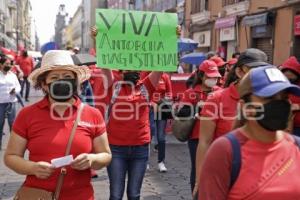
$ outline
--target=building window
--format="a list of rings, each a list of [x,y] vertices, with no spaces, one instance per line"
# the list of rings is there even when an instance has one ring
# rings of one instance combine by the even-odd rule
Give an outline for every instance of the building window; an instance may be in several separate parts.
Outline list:
[[[234,4],[245,1],[246,0],[223,0],[223,6],[231,5]]]
[[[206,11],[209,10],[209,0],[205,0],[205,6],[204,4],[205,8]]]
[[[200,12],[201,11],[200,6],[201,8],[201,1],[197,0],[192,0],[192,5],[191,14],[195,14]]]

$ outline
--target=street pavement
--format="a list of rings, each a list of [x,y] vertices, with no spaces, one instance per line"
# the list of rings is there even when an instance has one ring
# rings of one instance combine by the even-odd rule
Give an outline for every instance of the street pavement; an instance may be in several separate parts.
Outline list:
[[[189,182],[189,174],[190,164],[187,144],[177,142],[172,135],[167,135],[166,162],[166,166],[168,169],[168,173],[159,173],[157,169],[157,153],[153,153],[153,146],[151,147],[150,162],[149,160],[150,168],[146,174],[143,184],[141,195],[141,199],[146,200],[187,200],[191,199],[191,194]],[[24,180],[25,176],[18,175],[4,166],[3,159],[4,152],[8,139],[9,135],[8,127],[6,124],[4,131],[6,134],[3,139],[3,148],[4,150],[0,151],[0,200],[12,199],[16,191],[20,186]],[[109,183],[106,169],[103,169],[97,172],[98,178],[92,180],[95,193],[95,198],[98,200],[105,200],[109,199]],[[32,90],[32,93],[29,104],[35,102],[41,98],[42,94]],[[125,194],[123,199],[127,199]]]

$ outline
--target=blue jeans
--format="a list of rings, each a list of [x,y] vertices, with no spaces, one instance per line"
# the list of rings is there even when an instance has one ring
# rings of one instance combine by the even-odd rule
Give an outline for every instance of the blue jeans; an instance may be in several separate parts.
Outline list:
[[[149,118],[150,125],[151,135],[151,139],[154,139],[154,144],[157,144],[156,129],[156,127],[154,117],[155,117],[154,114],[155,116],[154,111],[152,106],[150,107]]]
[[[26,89],[25,94],[25,99],[28,100],[30,91],[30,82],[28,81],[28,77],[23,77],[24,79],[25,80],[21,81],[21,91],[20,93],[23,98],[24,88],[25,85],[25,91]]]
[[[196,169],[196,155],[198,143],[199,140],[197,139],[192,139],[188,140],[189,153],[190,153],[191,164],[190,181],[191,190],[193,191],[195,185]]]
[[[149,148],[149,144],[138,146],[122,146],[110,145],[112,153],[112,160],[109,166],[107,167],[110,184],[110,200],[122,200],[125,188],[126,175],[128,175],[127,188],[127,196],[128,200],[140,200],[140,193],[144,176],[145,174],[148,160]]]
[[[166,140],[166,136],[165,129],[167,124],[167,120],[154,120],[154,131],[157,138],[158,146],[158,163],[163,162],[165,160],[165,156]]]
[[[6,119],[7,117],[10,130],[11,131],[13,123],[15,119],[16,115],[16,103],[12,102],[13,103],[0,103],[0,146],[1,148],[2,140],[3,130],[5,122],[5,117]]]

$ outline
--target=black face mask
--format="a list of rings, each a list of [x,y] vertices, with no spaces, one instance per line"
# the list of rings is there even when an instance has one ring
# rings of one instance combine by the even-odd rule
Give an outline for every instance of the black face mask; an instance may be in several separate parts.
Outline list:
[[[6,72],[10,71],[11,67],[12,66],[4,66],[3,71]]]
[[[27,51],[24,51],[23,53],[23,57],[27,57],[28,55]]]
[[[140,73],[138,72],[127,72],[123,74],[123,80],[126,81],[133,83],[135,85],[136,85],[140,78]]]
[[[221,74],[222,77],[225,75],[226,69],[225,67],[221,67],[218,69],[220,74]]]
[[[69,100],[76,94],[77,94],[77,83],[76,79],[62,79],[53,82],[49,84],[49,94],[52,99],[58,102],[65,102]]]
[[[291,107],[290,103],[286,100],[274,100],[270,102],[263,105],[264,109],[264,112],[260,112],[256,113],[256,118],[260,118],[257,120],[258,124],[264,128],[265,129],[271,131],[283,130],[287,128],[289,118],[291,109]]]
[[[299,79],[289,79],[290,83],[294,84],[298,84],[299,83]]]

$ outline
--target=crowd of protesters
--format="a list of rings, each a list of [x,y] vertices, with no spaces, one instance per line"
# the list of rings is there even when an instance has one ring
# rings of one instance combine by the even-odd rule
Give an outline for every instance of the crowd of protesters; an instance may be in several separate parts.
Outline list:
[[[107,166],[110,194],[110,200],[123,200],[125,188],[129,200],[140,199],[142,185],[148,163],[151,141],[156,142],[158,171],[164,173],[168,171],[166,164],[166,122],[191,105],[194,108],[188,111],[190,116],[196,120],[188,136],[187,146],[189,150],[191,163],[190,176],[191,198],[202,200],[275,199],[299,199],[300,193],[298,172],[300,168],[300,141],[297,136],[300,132],[300,64],[295,57],[291,57],[279,66],[269,65],[267,55],[259,49],[247,49],[240,53],[235,53],[230,60],[226,61],[214,52],[209,52],[205,60],[191,74],[181,99],[174,98],[170,74],[163,72],[147,72],[98,68],[94,65],[88,66],[76,66],[71,55],[79,52],[79,48],[49,51],[44,55],[40,68],[33,71],[33,62],[25,50],[18,58],[3,55],[0,60],[0,133],[3,132],[4,120],[8,119],[11,134],[5,155],[5,162],[7,166],[20,174],[28,175],[23,186],[37,188],[56,193],[56,185],[60,177],[60,170],[51,165],[52,159],[64,156],[74,120],[81,115],[70,153],[75,159],[65,168],[68,172],[59,199],[94,199],[93,191],[90,182],[91,172]],[[22,109],[15,120],[16,112],[15,104],[25,92],[25,101],[29,101],[30,82],[37,89],[42,90],[45,95],[42,100]],[[94,41],[98,31],[92,27],[91,35]],[[29,160],[24,159],[24,153],[27,148],[30,152]],[[49,149],[41,147],[51,144],[53,148]],[[85,104],[82,114],[79,109]],[[95,56],[95,50],[90,53]]]

